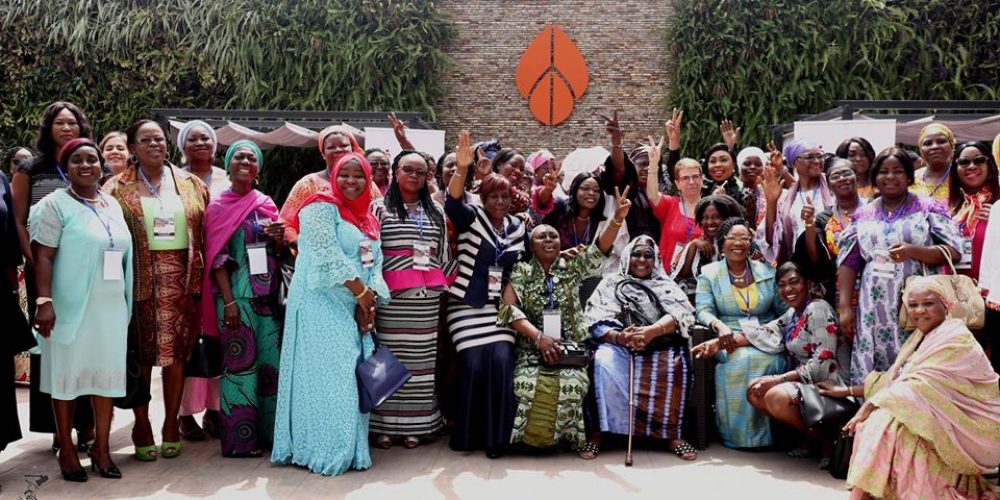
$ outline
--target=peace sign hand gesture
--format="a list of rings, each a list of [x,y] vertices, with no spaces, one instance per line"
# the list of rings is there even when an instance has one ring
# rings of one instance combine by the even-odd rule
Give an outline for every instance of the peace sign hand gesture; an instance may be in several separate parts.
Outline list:
[[[562,169],[562,165],[560,164],[554,169],[550,170],[550,172],[544,175],[543,178],[544,189],[549,191],[550,193],[553,192],[558,184],[560,174]]]
[[[783,160],[781,151],[776,146],[772,139],[768,145],[769,165],[774,168],[779,177],[784,168]]]
[[[649,153],[649,167],[651,172],[653,172],[655,168],[658,173],[659,162],[661,157],[661,153],[664,140],[663,136],[660,137],[658,142],[654,142],[652,136],[648,136],[648,140],[651,146]]]
[[[615,206],[614,219],[617,221],[623,221],[629,212],[631,206],[631,202],[627,197],[630,190],[630,186],[626,186],[624,191],[620,193],[618,187],[615,187]]]
[[[623,134],[622,130],[619,124],[618,115],[618,110],[613,110],[610,118],[600,114],[605,123],[606,130],[611,137],[612,145],[616,147],[621,146],[622,142]]]
[[[673,107],[672,114],[672,118],[665,123],[665,130],[668,141],[668,146],[670,150],[677,151],[680,149],[681,130],[681,126],[683,118],[683,111]]]

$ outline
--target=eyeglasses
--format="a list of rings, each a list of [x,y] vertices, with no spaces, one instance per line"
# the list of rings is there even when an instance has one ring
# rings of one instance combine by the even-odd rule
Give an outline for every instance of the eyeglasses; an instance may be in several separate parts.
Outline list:
[[[418,177],[426,177],[428,174],[427,170],[424,170],[411,167],[407,165],[403,165],[405,166],[400,167],[400,170],[407,175]]]
[[[736,237],[728,236],[724,238],[726,242],[736,243],[740,243],[749,244],[752,240],[751,238],[747,237]]]
[[[692,183],[696,182],[701,179],[702,179],[702,175],[691,175],[689,176],[683,176],[678,179],[680,183]]]
[[[847,179],[857,177],[854,171],[847,169],[846,169],[832,173],[828,176],[829,181],[837,181],[843,179]]]
[[[983,166],[987,163],[988,159],[985,155],[979,155],[972,159],[966,158],[959,158],[955,160],[955,161],[959,168],[964,169],[972,168],[971,165],[973,164],[977,167]]]
[[[801,155],[796,158],[798,161],[799,159],[808,162],[815,162],[820,161],[824,158],[822,154],[809,154],[805,155]]]
[[[645,252],[639,251],[641,252],[631,252],[629,257],[636,259],[640,259],[653,260],[655,257],[652,252]]]

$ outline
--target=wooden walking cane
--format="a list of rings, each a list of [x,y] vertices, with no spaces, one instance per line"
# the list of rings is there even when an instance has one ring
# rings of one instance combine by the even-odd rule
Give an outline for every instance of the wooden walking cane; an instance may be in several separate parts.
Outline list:
[[[635,356],[630,349],[629,354],[629,416],[628,435],[627,448],[625,460],[625,466],[630,468],[633,464],[633,455],[632,451],[634,428],[635,411],[634,390],[634,380]]]

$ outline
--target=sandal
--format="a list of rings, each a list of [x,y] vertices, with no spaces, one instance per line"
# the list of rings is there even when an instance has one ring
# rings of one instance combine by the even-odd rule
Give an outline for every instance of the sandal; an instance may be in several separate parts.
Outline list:
[[[163,441],[160,454],[166,459],[170,459],[178,457],[180,455],[182,448],[182,444],[180,441],[174,442]]]
[[[137,460],[145,462],[152,462],[157,460],[158,454],[158,448],[155,442],[149,445],[141,446],[136,442],[135,436],[136,428],[133,426],[132,433],[132,439],[134,446],[134,456]]]
[[[204,441],[206,438],[206,430],[199,426],[197,422],[193,416],[179,416],[179,429],[182,438],[191,441]]]
[[[419,437],[413,436],[407,436],[404,440],[403,444],[404,448],[409,449],[413,449],[419,446],[421,442]]]
[[[677,439],[672,442],[674,444],[668,449],[681,459],[687,461],[694,461],[697,457],[697,450],[689,443],[681,439]]]
[[[207,410],[202,417],[202,426],[206,434],[214,438],[220,438],[220,429],[221,425],[220,420],[220,412],[217,410]]]
[[[579,458],[586,460],[593,460],[597,458],[599,454],[599,445],[589,440],[584,446],[578,449],[577,453]]]
[[[375,442],[375,446],[380,449],[388,449],[392,447],[393,443],[391,437],[387,435],[377,435]]]

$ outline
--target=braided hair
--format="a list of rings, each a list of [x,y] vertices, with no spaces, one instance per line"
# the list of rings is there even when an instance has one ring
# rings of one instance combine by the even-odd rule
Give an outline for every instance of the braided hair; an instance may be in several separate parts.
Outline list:
[[[738,226],[744,226],[749,230],[751,226],[747,220],[741,216],[733,216],[735,217],[730,217],[723,221],[717,230],[716,235],[716,242],[719,249],[723,248],[723,244],[728,233],[734,228]]]
[[[384,201],[385,207],[393,213],[401,220],[407,220],[407,212],[398,183],[398,176],[397,172],[401,159],[409,155],[418,155],[426,165],[426,161],[420,152],[413,150],[403,150],[395,156],[390,167],[392,174],[391,182],[385,196]],[[431,219],[436,223],[444,230],[444,217],[433,201],[429,190],[426,184],[426,177],[425,184],[421,189],[418,195],[420,202]]]

